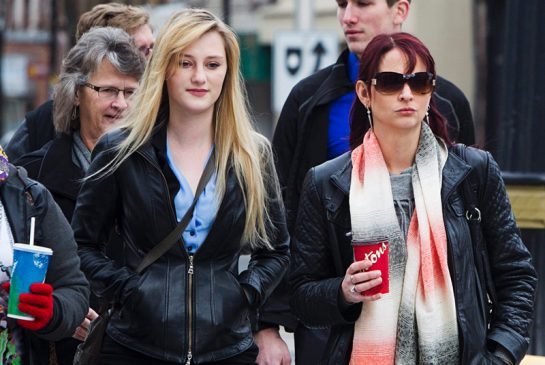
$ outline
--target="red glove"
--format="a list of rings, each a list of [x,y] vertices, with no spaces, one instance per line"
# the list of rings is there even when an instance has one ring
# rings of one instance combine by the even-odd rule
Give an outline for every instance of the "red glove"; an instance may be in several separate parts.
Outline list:
[[[20,294],[18,309],[23,312],[35,317],[35,321],[17,320],[17,322],[20,326],[28,329],[34,331],[40,330],[48,324],[52,317],[53,313],[53,287],[49,284],[35,283],[30,286],[31,293],[26,293]],[[9,295],[10,289],[10,282],[7,281],[1,284],[1,286]]]
[[[53,315],[53,289],[50,284],[40,283],[35,283],[30,286],[30,293],[24,293],[20,294],[18,308],[21,311],[34,317],[35,321],[17,320],[18,325],[32,331],[36,331],[45,327],[51,319]]]

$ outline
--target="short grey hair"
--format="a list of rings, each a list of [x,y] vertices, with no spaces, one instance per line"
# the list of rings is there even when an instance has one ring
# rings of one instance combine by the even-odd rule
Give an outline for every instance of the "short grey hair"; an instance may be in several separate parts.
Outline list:
[[[122,74],[139,80],[143,73],[146,66],[145,59],[135,46],[130,36],[122,29],[110,27],[96,27],[85,33],[70,51],[63,61],[58,84],[55,89],[53,118],[56,132],[70,134],[75,130],[79,129],[80,125],[79,114],[76,118],[72,117],[74,110],[76,95],[79,88],[85,84],[94,72],[98,70],[103,60],[107,60]]]

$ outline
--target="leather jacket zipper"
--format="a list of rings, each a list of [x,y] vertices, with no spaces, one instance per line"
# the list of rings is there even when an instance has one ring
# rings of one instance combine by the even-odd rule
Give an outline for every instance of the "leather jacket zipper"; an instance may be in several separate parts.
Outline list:
[[[188,349],[187,360],[186,365],[190,365],[193,357],[192,352],[192,335],[193,325],[192,321],[193,317],[193,310],[192,306],[193,298],[192,294],[193,288],[193,281],[194,267],[193,262],[194,256],[189,254],[188,282],[188,341]]]
[[[188,277],[188,312],[189,316],[188,325],[188,347],[187,360],[185,365],[190,365],[192,361],[193,356],[192,351],[192,346],[193,338],[192,340],[193,322],[192,324],[193,311],[192,304],[193,300],[192,296],[193,286],[193,272],[194,274],[193,255],[188,255],[189,260]],[[161,170],[157,165],[141,152],[137,150],[137,153],[141,156],[155,169],[159,172],[162,178],[164,185],[165,189],[168,193],[168,184]],[[167,196],[167,200],[170,208],[171,216],[175,225],[177,225],[177,220],[171,200]],[[187,250],[182,250],[187,253]]]

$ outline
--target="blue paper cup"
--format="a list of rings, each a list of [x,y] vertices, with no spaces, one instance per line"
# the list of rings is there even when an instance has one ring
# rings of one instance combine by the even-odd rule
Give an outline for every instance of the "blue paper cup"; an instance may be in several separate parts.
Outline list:
[[[50,248],[40,246],[16,243],[13,247],[14,253],[10,288],[10,293],[8,303],[8,312],[7,316],[12,318],[33,321],[35,318],[18,310],[18,306],[20,293],[30,293],[30,285],[34,283],[44,283],[50,258],[53,252]]]

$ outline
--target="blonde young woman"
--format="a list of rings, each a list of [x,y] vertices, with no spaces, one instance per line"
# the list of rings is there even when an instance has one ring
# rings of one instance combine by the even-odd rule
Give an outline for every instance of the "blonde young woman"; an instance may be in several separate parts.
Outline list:
[[[267,141],[252,129],[239,73],[239,47],[233,31],[208,11],[193,9],[175,13],[160,32],[153,55],[134,100],[135,107],[124,117],[120,129],[107,135],[97,144],[88,177],[82,187],[74,215],[73,225],[84,272],[90,280],[95,293],[116,303],[101,352],[101,364],[167,364],[171,363],[226,364],[254,364],[258,350],[253,341],[248,314],[265,300],[283,275],[288,263],[288,235],[270,149]],[[213,154],[215,160],[214,173],[199,197],[191,220],[177,243],[167,252],[139,275],[135,271],[145,255],[171,232],[188,209],[205,166]],[[113,262],[102,254],[101,248],[114,228],[123,236],[122,262]],[[249,245],[252,253],[248,269],[238,274],[238,258],[244,245]]]

